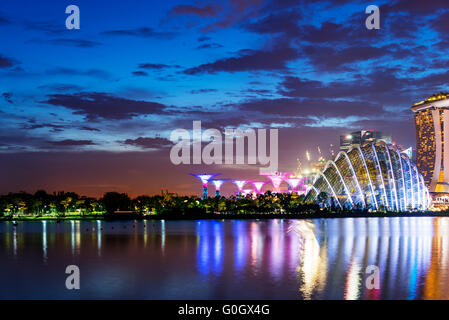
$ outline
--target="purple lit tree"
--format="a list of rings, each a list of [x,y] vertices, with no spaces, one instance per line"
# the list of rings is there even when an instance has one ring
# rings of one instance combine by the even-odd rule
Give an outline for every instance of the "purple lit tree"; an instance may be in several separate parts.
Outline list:
[[[208,182],[214,177],[220,175],[219,173],[217,174],[192,174],[191,172],[191,175],[201,180],[203,188],[202,197],[203,200],[208,198]]]
[[[243,188],[247,182],[246,180],[233,180],[232,182],[237,186],[238,190],[238,196],[241,197],[243,189]]]
[[[221,187],[224,182],[229,181],[226,179],[214,179],[216,180],[212,180],[210,181],[214,184],[216,191],[216,197],[220,197],[220,191]]]

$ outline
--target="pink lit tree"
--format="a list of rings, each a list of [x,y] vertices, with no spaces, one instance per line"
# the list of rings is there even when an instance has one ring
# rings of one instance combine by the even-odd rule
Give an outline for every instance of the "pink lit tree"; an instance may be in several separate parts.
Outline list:
[[[292,177],[286,179],[286,180],[289,185],[290,185],[292,193],[293,192],[297,192],[297,188],[300,184],[303,179],[298,177],[294,176]]]
[[[289,176],[293,174],[290,172],[275,172],[273,173],[267,173],[261,174],[267,177],[271,182],[273,186],[273,192],[278,193],[282,192],[281,191],[280,189],[281,183]]]
[[[257,194],[261,194],[262,192],[262,190],[264,186],[267,182],[265,181],[254,181],[250,183],[255,187],[255,190]]]

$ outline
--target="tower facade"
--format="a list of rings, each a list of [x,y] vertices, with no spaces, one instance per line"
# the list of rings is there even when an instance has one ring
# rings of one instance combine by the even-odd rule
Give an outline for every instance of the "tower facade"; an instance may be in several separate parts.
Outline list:
[[[423,101],[414,104],[411,109],[414,113],[415,124],[416,128],[416,164],[420,172],[423,176],[425,183],[431,193],[449,193],[449,94],[439,94],[430,97]]]

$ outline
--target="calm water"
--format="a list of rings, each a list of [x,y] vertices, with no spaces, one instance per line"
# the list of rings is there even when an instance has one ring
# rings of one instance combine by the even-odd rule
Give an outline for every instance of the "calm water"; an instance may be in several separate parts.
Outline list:
[[[116,299],[449,299],[449,218],[382,218],[246,221],[229,220],[223,221],[148,221],[105,222],[101,221],[45,222],[20,222],[16,228],[10,223],[0,223],[0,298],[51,299],[109,298]],[[72,264],[79,266],[81,274],[81,288],[78,292],[65,289],[65,267]],[[380,271],[380,288],[368,290],[365,285],[368,265],[377,265]]]

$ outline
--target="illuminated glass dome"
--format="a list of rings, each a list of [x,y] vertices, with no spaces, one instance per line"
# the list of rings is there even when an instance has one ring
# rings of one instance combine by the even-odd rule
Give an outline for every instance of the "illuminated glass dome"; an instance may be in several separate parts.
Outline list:
[[[341,151],[334,160],[328,161],[324,170],[317,175],[314,182],[306,196],[305,201],[317,201],[319,193],[325,192],[329,198],[333,198],[337,206],[348,209],[359,208],[378,210],[400,211],[425,210],[429,208],[431,200],[428,190],[424,184],[424,179],[417,169],[416,165],[404,154],[400,153],[396,147],[382,142],[374,144],[367,144],[362,147],[353,147],[347,152]]]

